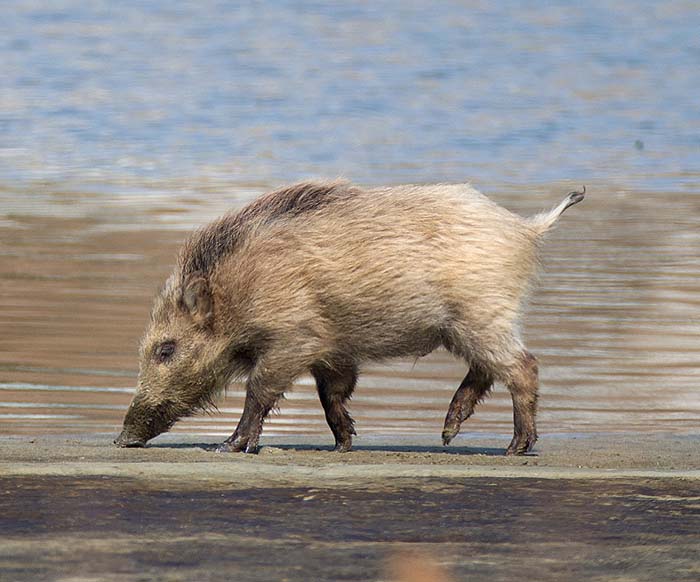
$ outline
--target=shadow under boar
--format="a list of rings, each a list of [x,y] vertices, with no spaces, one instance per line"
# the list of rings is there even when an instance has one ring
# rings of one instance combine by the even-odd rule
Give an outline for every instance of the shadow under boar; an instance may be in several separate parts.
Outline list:
[[[140,446],[171,427],[178,419],[208,407],[233,378],[247,377],[245,407],[236,430],[217,450],[256,452],[265,417],[298,376],[311,372],[338,451],[350,450],[355,427],[345,405],[354,390],[361,362],[405,356],[423,356],[442,346],[467,363],[469,371],[451,400],[441,437],[446,446],[497,380],[505,384],[513,397],[514,435],[506,454],[522,454],[531,450],[537,438],[535,419],[538,394],[537,360],[525,349],[518,326],[522,304],[538,265],[538,249],[543,236],[566,208],[582,200],[585,192],[572,192],[554,209],[526,219],[511,213],[467,185],[407,186],[365,189],[341,182],[300,184],[264,195],[239,211],[228,214],[195,232],[183,245],[175,269],[155,299],[150,322],[141,344],[138,390],[125,416],[123,431],[114,443],[120,446]]]

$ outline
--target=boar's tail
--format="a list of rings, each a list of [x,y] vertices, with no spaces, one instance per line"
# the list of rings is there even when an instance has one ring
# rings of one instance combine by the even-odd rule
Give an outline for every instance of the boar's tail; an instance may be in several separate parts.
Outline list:
[[[564,200],[550,211],[540,213],[529,218],[528,223],[540,234],[544,234],[547,230],[553,226],[563,212],[570,207],[580,202],[584,199],[586,189],[584,185],[581,191],[570,192]]]

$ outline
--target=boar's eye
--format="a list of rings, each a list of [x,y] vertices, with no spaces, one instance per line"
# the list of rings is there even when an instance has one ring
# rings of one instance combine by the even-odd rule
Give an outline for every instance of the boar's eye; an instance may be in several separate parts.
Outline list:
[[[157,346],[154,351],[154,356],[156,360],[160,363],[164,363],[171,359],[175,351],[176,346],[174,341],[169,340],[163,342]]]

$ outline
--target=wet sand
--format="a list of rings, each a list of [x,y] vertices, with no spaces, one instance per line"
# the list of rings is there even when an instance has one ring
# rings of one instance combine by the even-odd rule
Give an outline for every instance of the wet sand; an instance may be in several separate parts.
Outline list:
[[[213,453],[212,442],[170,434],[144,449],[116,449],[106,438],[4,437],[0,442],[0,529],[3,535],[0,568],[7,580],[387,580],[387,559],[417,551],[449,572],[455,580],[576,579],[609,580],[696,580],[700,569],[697,547],[700,532],[700,464],[697,435],[544,437],[536,456],[504,458],[501,439],[469,438],[455,448],[436,447],[427,439],[358,439],[356,450],[343,456],[332,452],[324,439],[267,438],[259,456]]]
[[[275,437],[263,435],[258,455],[224,454],[214,452],[218,439],[172,433],[155,438],[146,448],[122,449],[111,445],[117,433],[101,436],[79,435],[75,436],[57,435],[0,437],[0,460],[5,475],[14,467],[15,474],[43,475],[71,475],[69,467],[77,467],[75,475],[128,475],[148,464],[150,477],[164,479],[170,477],[230,481],[231,472],[265,478],[267,468],[275,482],[287,476],[295,483],[317,478],[317,471],[334,472],[340,480],[355,472],[363,479],[403,476],[403,467],[422,466],[421,475],[449,476],[487,472],[502,475],[543,476],[548,470],[556,476],[657,475],[682,477],[700,471],[700,434],[659,434],[645,435],[618,433],[587,435],[541,434],[533,454],[516,457],[503,456],[510,438],[465,433],[458,435],[449,447],[441,447],[439,436],[390,437],[384,436],[356,437],[350,454],[338,454],[332,451],[333,437]]]

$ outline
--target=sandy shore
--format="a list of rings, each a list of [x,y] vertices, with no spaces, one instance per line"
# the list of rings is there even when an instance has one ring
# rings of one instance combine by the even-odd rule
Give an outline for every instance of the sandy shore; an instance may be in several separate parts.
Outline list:
[[[614,434],[568,437],[543,435],[535,456],[504,458],[502,438],[461,438],[457,446],[445,449],[424,438],[360,438],[353,453],[333,454],[327,440],[266,438],[259,455],[213,453],[213,441],[167,434],[145,449],[116,449],[108,437],[8,437],[0,440],[0,579],[11,581],[85,581],[285,580],[290,581],[393,580],[388,563],[401,564],[411,555],[443,574],[419,577],[419,567],[409,568],[416,582],[447,580],[697,580],[700,573],[697,545],[700,538],[700,435],[667,435],[641,436]]]
[[[345,455],[331,451],[330,439],[314,437],[266,437],[258,455],[214,453],[215,439],[171,434],[160,437],[143,449],[118,449],[111,444],[112,435],[75,437],[55,436],[27,437],[5,437],[0,440],[0,461],[5,475],[102,475],[177,479],[182,480],[225,480],[233,474],[275,481],[341,480],[353,477],[370,481],[400,476],[433,477],[462,477],[492,475],[507,477],[572,478],[659,477],[700,478],[700,435],[680,435],[676,434],[636,435],[611,433],[607,435],[543,435],[534,454],[521,457],[505,457],[503,453],[507,438],[459,437],[456,446],[442,447],[429,437],[392,437],[356,438],[353,450]]]

